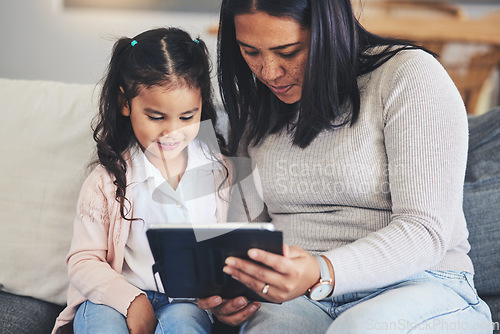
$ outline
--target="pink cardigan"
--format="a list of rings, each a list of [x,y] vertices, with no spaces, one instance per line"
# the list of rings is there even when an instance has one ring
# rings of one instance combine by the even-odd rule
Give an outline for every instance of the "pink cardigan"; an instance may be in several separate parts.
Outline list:
[[[52,333],[72,333],[72,321],[79,305],[88,299],[97,304],[109,305],[126,316],[129,305],[142,291],[126,281],[121,274],[124,257],[124,251],[131,223],[120,216],[119,204],[115,199],[116,187],[113,183],[113,178],[102,165],[98,165],[87,178],[83,184],[77,206],[77,215],[75,219],[73,235],[70,251],[66,259],[70,280],[68,291],[67,306],[60,314],[56,320]],[[224,187],[219,192],[220,196],[217,196],[217,222],[226,222],[229,203],[230,187]],[[216,187],[225,179],[224,171],[214,170],[214,175]],[[228,169],[230,175],[232,175],[231,164],[224,158],[223,162]],[[130,157],[128,159],[127,179],[130,179]],[[127,198],[132,198],[131,191],[127,187]],[[229,177],[229,186],[231,181]]]

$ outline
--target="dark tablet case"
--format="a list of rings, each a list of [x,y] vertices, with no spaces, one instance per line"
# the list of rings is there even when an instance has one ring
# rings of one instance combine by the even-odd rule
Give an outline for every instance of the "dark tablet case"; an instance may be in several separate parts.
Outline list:
[[[282,255],[282,246],[283,240],[281,231],[260,230],[239,228],[223,234],[217,232],[214,237],[198,242],[192,227],[170,229],[164,227],[147,230],[147,235],[155,263],[153,267],[153,274],[158,273],[166,293],[171,298],[202,298],[217,295],[227,299],[239,296],[244,296],[253,301],[266,301],[254,292],[222,271],[225,259],[230,256],[248,259],[247,252],[249,248],[257,248]],[[212,233],[207,230],[200,233]]]

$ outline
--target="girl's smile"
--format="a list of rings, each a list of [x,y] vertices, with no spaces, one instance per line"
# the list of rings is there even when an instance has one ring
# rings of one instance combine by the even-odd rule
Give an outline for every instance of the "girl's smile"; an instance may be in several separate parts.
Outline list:
[[[180,142],[163,143],[159,141],[157,142],[160,149],[161,150],[170,151],[175,149],[182,143]]]

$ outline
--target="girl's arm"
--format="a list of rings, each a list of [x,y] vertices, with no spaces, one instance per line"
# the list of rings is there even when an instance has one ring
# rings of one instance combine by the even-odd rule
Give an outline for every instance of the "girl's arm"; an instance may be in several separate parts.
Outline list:
[[[130,305],[127,316],[127,324],[130,334],[139,333],[150,333],[152,334],[156,331],[157,321],[152,305],[149,300],[144,294],[139,294]]]
[[[67,257],[67,261],[70,283],[86,298],[96,304],[104,304],[112,307],[125,316],[132,301],[143,292],[128,282],[120,274],[123,262],[123,254],[126,238],[123,234],[124,228],[120,225],[128,223],[120,220],[119,207],[114,198],[114,186],[109,175],[102,166],[98,166],[84,182],[77,205],[77,215],[75,219],[73,237],[70,251]]]

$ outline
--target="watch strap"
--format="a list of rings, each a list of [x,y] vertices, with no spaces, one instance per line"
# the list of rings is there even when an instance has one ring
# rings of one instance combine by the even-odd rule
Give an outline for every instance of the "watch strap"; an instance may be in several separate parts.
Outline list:
[[[331,281],[330,270],[328,265],[326,261],[323,257],[318,255],[314,255],[319,265],[320,271],[321,280],[324,281]]]
[[[324,254],[320,255],[325,261],[327,264],[327,265],[329,271],[329,275],[330,279],[334,280],[334,271],[333,266],[331,262]]]

